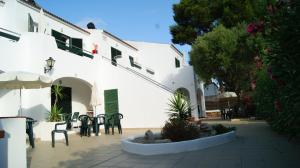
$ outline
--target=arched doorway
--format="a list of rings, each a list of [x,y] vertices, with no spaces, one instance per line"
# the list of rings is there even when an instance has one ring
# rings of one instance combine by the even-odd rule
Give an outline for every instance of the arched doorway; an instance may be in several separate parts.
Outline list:
[[[176,93],[180,93],[182,95],[186,98],[186,100],[190,102],[190,94],[188,90],[189,89],[183,88],[178,88],[176,91]]]
[[[75,112],[79,112],[81,114],[86,114],[86,112],[92,110],[91,106],[90,105],[91,89],[92,85],[88,82],[84,80],[79,78],[69,77],[61,77],[63,78],[59,78],[54,81],[51,90],[57,85],[61,87],[62,97],[61,99],[58,99],[57,106],[58,108],[62,108],[62,113],[65,114],[70,114]],[[56,98],[52,90],[51,95],[51,109],[53,106]]]

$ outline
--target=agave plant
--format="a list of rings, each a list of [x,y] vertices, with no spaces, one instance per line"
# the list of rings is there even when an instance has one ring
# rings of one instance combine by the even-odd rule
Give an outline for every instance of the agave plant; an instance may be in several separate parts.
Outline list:
[[[51,90],[51,91],[54,95],[55,96],[55,100],[48,117],[48,120],[51,122],[56,122],[61,120],[60,115],[63,109],[58,107],[57,103],[58,103],[59,100],[63,99],[63,95],[62,90],[63,88],[59,85],[54,85]]]
[[[170,119],[187,120],[187,119],[190,115],[191,107],[190,102],[186,100],[185,96],[179,93],[175,93],[171,99],[169,99],[169,103],[168,104],[169,108],[168,111],[170,118]]]
[[[59,85],[54,85],[51,90],[51,92],[55,95],[55,99],[54,106],[57,105],[58,100],[60,99],[60,101],[63,97],[63,93],[62,92],[63,88]]]
[[[61,115],[62,109],[63,108],[58,108],[57,105],[53,105],[51,108],[51,112],[49,113],[48,120],[51,122],[57,122],[61,120],[60,113]]]

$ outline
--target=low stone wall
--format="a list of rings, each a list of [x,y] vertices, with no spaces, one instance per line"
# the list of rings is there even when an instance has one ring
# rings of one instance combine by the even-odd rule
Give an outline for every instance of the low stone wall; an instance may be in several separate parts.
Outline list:
[[[206,118],[211,119],[221,119],[221,112],[218,110],[215,111],[211,110],[210,111],[206,111]]]
[[[166,143],[152,144],[146,144],[136,143],[132,142],[132,140],[141,136],[130,137],[121,141],[123,150],[127,152],[142,155],[152,155],[167,154],[184,152],[197,150],[204,149],[210,147],[215,146],[229,142],[235,139],[236,138],[235,131],[234,131],[229,132],[224,134],[207,137],[200,138],[198,139],[185,141],[177,142]]]

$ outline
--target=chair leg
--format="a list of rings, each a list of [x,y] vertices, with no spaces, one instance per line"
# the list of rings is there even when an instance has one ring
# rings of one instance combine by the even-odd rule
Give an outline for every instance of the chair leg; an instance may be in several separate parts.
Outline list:
[[[119,123],[118,128],[119,134],[122,134],[122,128],[120,124]]]
[[[33,149],[35,147],[34,140],[33,133],[31,130],[29,133],[29,140],[30,144],[32,147]]]
[[[90,137],[91,135],[91,128],[89,126],[87,129],[87,136]]]
[[[112,135],[114,135],[114,125],[112,125]]]
[[[52,131],[52,146],[54,149],[55,145],[55,133],[56,132]]]
[[[109,134],[108,128],[109,129],[107,125],[104,125],[105,133],[105,134]]]
[[[64,132],[66,143],[67,147],[69,145],[68,136],[67,132]]]
[[[80,130],[80,135],[82,138],[83,134],[83,127],[81,125]]]

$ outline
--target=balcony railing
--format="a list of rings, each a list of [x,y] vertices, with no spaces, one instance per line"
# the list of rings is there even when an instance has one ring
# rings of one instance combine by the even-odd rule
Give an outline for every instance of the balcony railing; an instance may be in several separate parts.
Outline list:
[[[71,46],[67,43],[64,42],[57,39],[56,40],[57,46],[58,48],[63,50],[68,51],[77,55],[82,56],[83,56],[93,59],[94,57],[91,52],[88,51],[81,48],[75,46]]]

